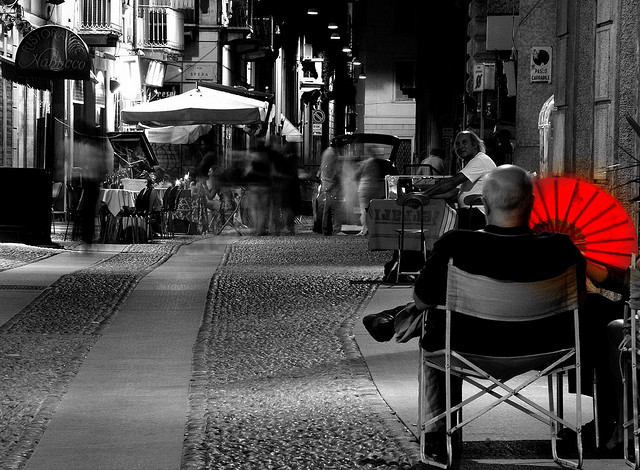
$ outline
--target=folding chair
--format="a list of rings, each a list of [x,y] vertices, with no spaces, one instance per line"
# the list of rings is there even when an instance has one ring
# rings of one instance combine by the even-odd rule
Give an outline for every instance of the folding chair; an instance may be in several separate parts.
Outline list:
[[[470,274],[449,263],[446,303],[441,313],[446,315],[445,348],[431,352],[422,349],[421,359],[419,409],[421,458],[425,464],[448,469],[453,463],[452,438],[454,433],[501,403],[506,403],[550,426],[553,460],[562,467],[582,468],[582,443],[581,434],[582,420],[580,380],[576,380],[576,423],[570,423],[562,417],[562,375],[569,370],[575,370],[576,377],[580,377],[580,348],[576,270],[574,265],[562,274],[551,279],[534,282],[510,282]],[[500,322],[507,330],[514,327],[516,322],[529,322],[562,314],[569,315],[573,311],[571,330],[566,332],[567,343],[561,347],[549,346],[549,350],[526,355],[504,356],[472,354],[452,348],[457,332],[463,330],[465,320],[471,317]],[[427,419],[428,414],[425,397],[425,373],[430,367],[444,372],[446,395],[444,412]],[[444,418],[446,425],[446,440],[447,462],[438,462],[425,454],[427,428]],[[560,458],[557,452],[557,435],[560,426],[565,426],[577,434],[577,462]],[[523,389],[545,375],[548,379],[549,410],[522,395]],[[478,392],[456,404],[452,404],[452,377],[457,377],[478,388]],[[497,399],[463,420],[462,408],[478,398],[487,394]],[[506,381],[529,371],[539,371],[537,375],[527,376],[523,383],[515,387],[506,385]],[[557,412],[554,408],[553,377],[556,376]],[[452,312],[455,312],[455,328],[452,328]],[[423,322],[423,338],[426,332]],[[457,417],[455,424],[452,413]]]
[[[240,235],[242,234],[235,225],[235,221],[236,217],[239,212],[245,192],[246,191],[244,187],[238,187],[239,191],[239,195],[235,202],[235,206],[232,212],[223,223],[216,234],[216,235],[220,235],[224,229],[224,228],[228,226],[232,228]]]
[[[630,271],[630,297],[625,308],[624,323],[625,327],[630,328],[626,333],[626,345],[623,351],[626,355],[627,362],[623,367],[623,414],[625,421],[623,425],[623,446],[625,462],[636,470],[640,470],[640,428],[638,400],[639,396],[638,389],[638,341],[637,337],[638,329],[638,316],[640,308],[640,271],[635,268],[635,255],[632,259]],[[629,443],[632,439],[633,443],[633,455],[630,454]],[[629,396],[631,396],[631,410],[629,404]],[[630,410],[632,413],[630,418]]]

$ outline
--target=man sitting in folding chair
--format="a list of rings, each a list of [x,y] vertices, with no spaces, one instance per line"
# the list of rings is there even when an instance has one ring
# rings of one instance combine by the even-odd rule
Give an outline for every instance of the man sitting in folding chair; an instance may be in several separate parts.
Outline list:
[[[594,366],[598,375],[598,416],[603,434],[609,433],[616,418],[616,414],[607,356],[606,325],[615,318],[622,318],[622,303],[615,303],[597,294],[586,294],[586,279],[587,275],[597,286],[610,282],[610,275],[604,268],[587,263],[580,252],[566,235],[557,233],[535,235],[528,227],[533,201],[531,176],[521,168],[511,165],[504,165],[490,172],[485,182],[483,196],[487,220],[486,229],[478,231],[456,230],[447,233],[437,241],[415,284],[414,299],[417,309],[428,310],[421,342],[426,352],[444,348],[445,315],[443,311],[430,308],[446,304],[448,263],[467,273],[522,283],[545,280],[561,275],[570,267],[575,266],[579,297],[584,306],[579,315],[582,370],[582,393],[590,395]],[[457,345],[464,345],[465,352],[511,356],[536,352],[542,343],[557,342],[560,346],[565,339],[558,332],[567,331],[565,321],[573,328],[573,315],[562,315],[540,320],[533,325],[527,321],[527,329],[518,334],[513,334],[514,325],[510,325],[509,335],[501,334],[502,323],[475,318],[465,319],[466,327],[457,338]],[[426,421],[445,412],[444,373],[428,366],[423,373],[422,403],[426,410]],[[446,451],[443,418],[426,429],[425,442],[427,453],[433,454],[436,461],[442,461],[442,453]],[[461,400],[461,380],[453,378],[451,383],[454,403]]]

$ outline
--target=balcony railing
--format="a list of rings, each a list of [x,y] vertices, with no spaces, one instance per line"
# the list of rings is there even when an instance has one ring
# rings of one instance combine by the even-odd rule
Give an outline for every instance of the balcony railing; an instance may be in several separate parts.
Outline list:
[[[106,0],[81,0],[81,19],[79,29],[82,34],[99,34],[114,33],[118,35],[122,33],[122,26],[119,22],[121,15],[121,2]]]
[[[136,47],[141,48],[163,48],[172,51],[184,51],[184,16],[182,12],[166,5],[170,3],[177,4],[181,0],[142,0],[139,5],[138,26],[137,42]],[[165,3],[164,6],[158,6],[158,3]]]
[[[248,0],[222,0],[222,12],[220,22],[221,25],[225,27],[236,28],[251,28],[251,2]]]
[[[170,8],[176,10],[183,10],[194,9],[195,0],[139,0],[139,6],[152,7],[163,7]]]

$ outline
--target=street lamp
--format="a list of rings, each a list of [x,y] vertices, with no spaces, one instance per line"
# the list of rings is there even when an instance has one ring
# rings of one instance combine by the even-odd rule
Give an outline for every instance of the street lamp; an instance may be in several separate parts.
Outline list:
[[[358,78],[361,79],[366,79],[366,75],[364,66],[362,66],[360,70],[360,72]]]
[[[331,34],[330,39],[333,40],[340,40],[340,35],[336,32],[335,32]]]

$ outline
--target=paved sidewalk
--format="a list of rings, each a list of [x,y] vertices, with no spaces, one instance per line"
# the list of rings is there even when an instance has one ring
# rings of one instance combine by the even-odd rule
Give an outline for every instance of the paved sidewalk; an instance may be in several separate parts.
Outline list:
[[[25,466],[25,470],[72,470],[125,469],[174,470],[180,468],[193,344],[202,319],[203,308],[212,275],[219,264],[226,245],[235,239],[228,237],[211,237],[183,247],[167,261],[142,279],[85,360],[59,406],[43,437]],[[165,410],[158,416],[157,409]]]
[[[0,301],[2,305],[0,312],[0,325],[7,321],[37,297],[43,289],[51,285],[63,275],[89,266],[108,256],[121,251],[127,245],[105,245],[97,244],[88,249],[77,251],[66,251],[33,263],[0,272]]]

